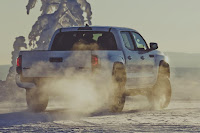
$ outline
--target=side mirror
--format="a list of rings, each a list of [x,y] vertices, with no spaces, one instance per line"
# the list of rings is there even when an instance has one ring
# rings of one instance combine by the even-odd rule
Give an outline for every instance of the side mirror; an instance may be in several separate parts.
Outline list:
[[[158,49],[158,44],[156,43],[152,43],[151,41],[150,46],[150,50],[154,50]]]

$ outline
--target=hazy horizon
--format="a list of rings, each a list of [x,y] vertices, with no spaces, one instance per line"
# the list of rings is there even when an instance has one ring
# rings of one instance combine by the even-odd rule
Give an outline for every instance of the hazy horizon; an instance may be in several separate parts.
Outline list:
[[[156,0],[152,1],[140,0],[141,1],[133,0],[128,0],[124,1],[118,0],[88,0],[91,4],[92,9],[93,13],[93,20],[92,18],[93,25],[112,26],[127,27],[135,29],[141,33],[148,43],[151,42],[157,42],[159,45],[159,50],[168,52],[191,53],[200,53],[200,48],[198,44],[200,41],[199,34],[200,36],[200,13],[199,15],[200,10],[199,6],[200,4],[200,0],[187,1],[189,0],[172,0],[164,1]],[[1,58],[0,65],[10,64],[11,60],[11,53],[13,49],[13,43],[16,37],[21,36],[25,36],[27,41],[28,34],[31,30],[32,26],[35,22],[40,14],[40,1],[32,11],[31,9],[30,15],[26,15],[26,5],[28,2],[27,0],[15,1],[7,0],[0,2],[0,14],[1,18],[0,27],[1,28],[0,33],[1,37],[0,54]]]

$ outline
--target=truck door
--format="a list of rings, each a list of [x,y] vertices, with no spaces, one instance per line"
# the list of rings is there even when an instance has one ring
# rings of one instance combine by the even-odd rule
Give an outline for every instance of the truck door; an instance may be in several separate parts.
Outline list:
[[[136,87],[138,86],[139,78],[140,80],[140,75],[138,70],[140,69],[140,65],[141,61],[139,60],[141,60],[137,50],[136,44],[135,46],[134,42],[133,37],[130,36],[132,36],[130,32],[128,31],[123,31],[122,33],[121,31],[121,36],[125,47],[123,51],[124,51],[125,58],[126,62],[127,80],[127,87]]]
[[[136,45],[137,52],[140,59],[139,58],[138,64],[140,69],[138,69],[138,74],[140,75],[139,80],[140,86],[147,85],[147,84],[149,85],[153,83],[154,83],[156,75],[155,77],[155,73],[156,71],[155,64],[155,56],[153,52],[148,50],[148,47],[145,41],[142,36],[138,33],[134,32],[131,32],[131,34],[133,38]]]

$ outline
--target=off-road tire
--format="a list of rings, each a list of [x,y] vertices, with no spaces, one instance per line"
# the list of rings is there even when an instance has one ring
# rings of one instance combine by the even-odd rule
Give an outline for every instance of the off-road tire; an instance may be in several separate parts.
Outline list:
[[[167,107],[168,107],[169,103],[170,103],[172,90],[171,91],[171,86],[169,78],[169,67],[165,67],[167,66],[165,64],[161,64],[159,68],[158,77],[157,76],[157,81],[153,88],[152,87],[147,97],[151,107],[151,109],[156,110],[163,109]]]
[[[113,89],[114,89],[112,98],[111,100],[110,111],[114,113],[119,112],[121,112],[123,110],[125,102],[125,98],[126,98],[124,94],[125,90],[126,78],[126,74],[125,67],[120,63],[116,63],[113,68],[113,74],[112,78],[114,85]]]
[[[46,94],[41,90],[33,88],[34,89],[26,89],[26,98],[28,109],[33,112],[41,112],[45,111],[46,108],[48,104],[48,100],[49,100],[48,94]]]

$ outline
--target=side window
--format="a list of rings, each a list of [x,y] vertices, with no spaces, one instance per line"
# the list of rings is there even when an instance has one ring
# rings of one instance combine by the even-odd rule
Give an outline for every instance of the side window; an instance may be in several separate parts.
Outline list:
[[[121,32],[121,35],[123,39],[124,43],[124,44],[126,47],[127,48],[131,50],[135,50],[133,42],[131,38],[131,34],[130,36],[129,32]]]
[[[146,42],[144,40],[138,33],[132,32],[132,34],[136,44],[138,50],[147,50],[148,49],[147,46]]]

